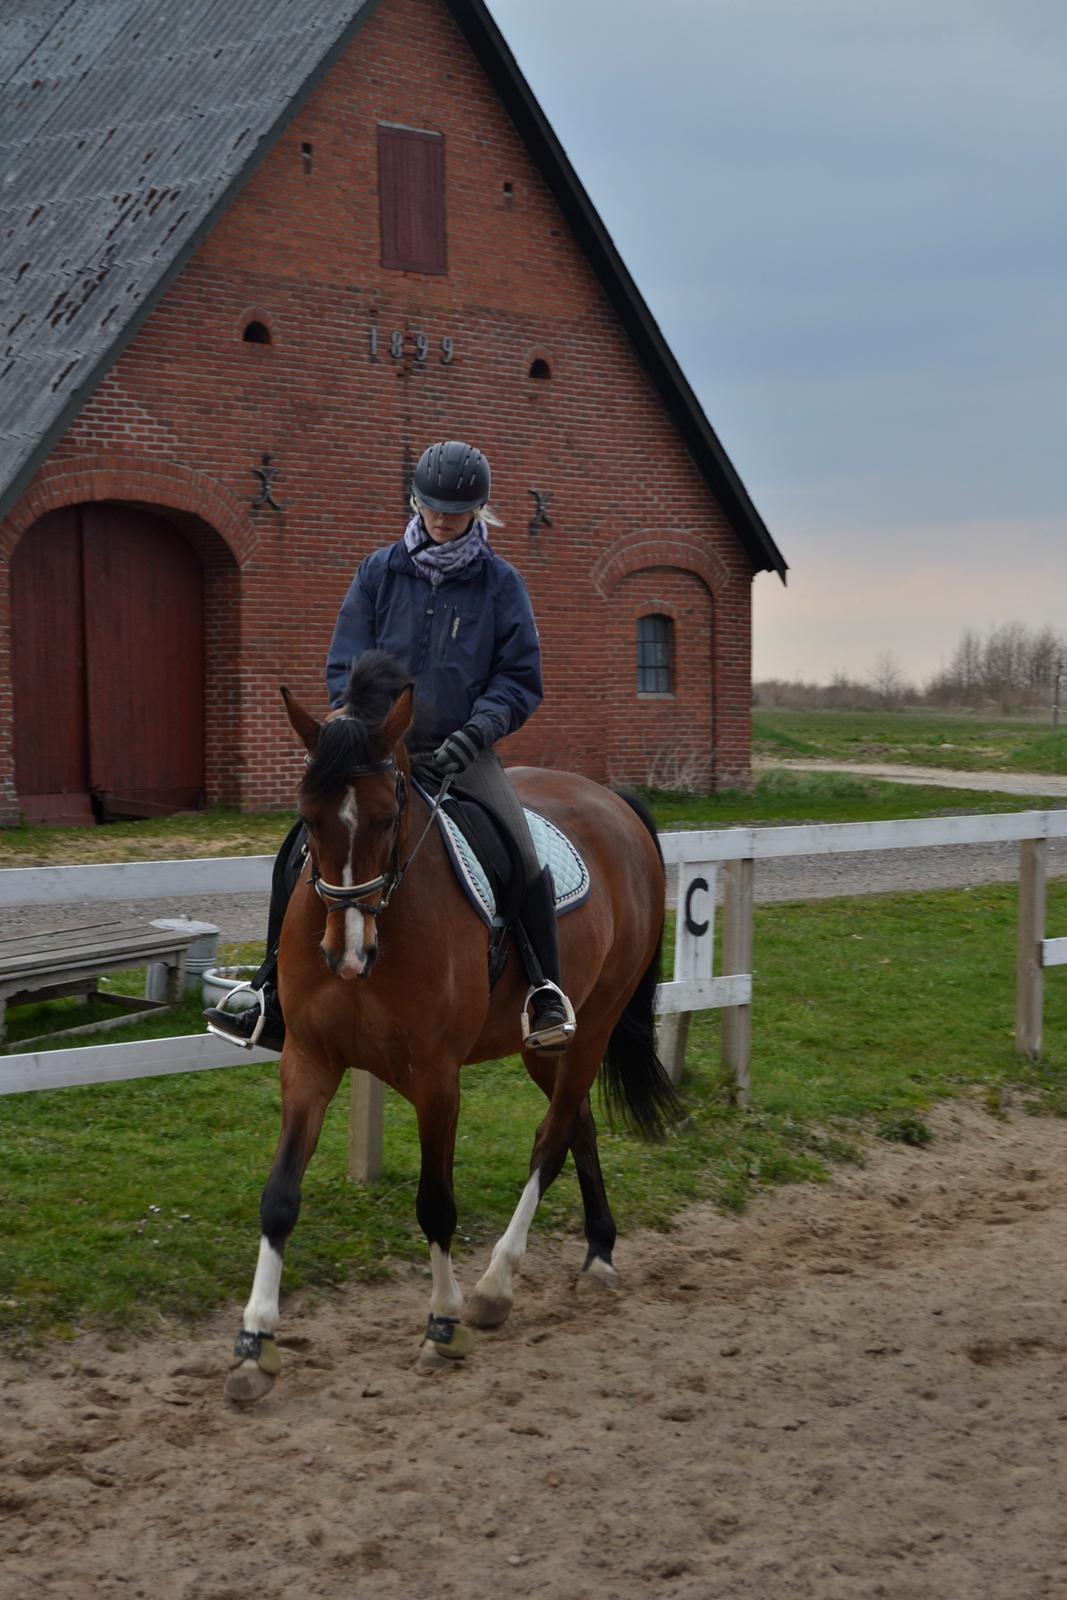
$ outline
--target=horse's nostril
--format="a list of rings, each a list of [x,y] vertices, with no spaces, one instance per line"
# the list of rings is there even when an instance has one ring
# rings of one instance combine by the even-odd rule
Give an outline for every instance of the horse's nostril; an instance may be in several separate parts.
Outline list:
[[[371,970],[375,963],[378,952],[377,944],[366,948],[365,959],[365,965],[363,973],[364,978],[368,977]]]

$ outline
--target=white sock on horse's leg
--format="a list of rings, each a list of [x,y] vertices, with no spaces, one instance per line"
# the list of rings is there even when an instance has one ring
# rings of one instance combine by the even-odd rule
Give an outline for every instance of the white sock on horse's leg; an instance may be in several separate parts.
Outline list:
[[[279,1294],[283,1263],[282,1255],[273,1247],[265,1236],[261,1236],[259,1253],[252,1291],[243,1315],[243,1328],[248,1332],[274,1333],[280,1319]]]
[[[477,1286],[476,1293],[487,1298],[503,1298],[511,1301],[513,1290],[513,1274],[525,1254],[529,1229],[537,1209],[541,1193],[539,1169],[529,1179],[507,1229],[494,1248],[489,1266]]]
[[[439,1245],[432,1243],[430,1249],[432,1276],[433,1280],[430,1310],[431,1315],[452,1318],[460,1318],[463,1306],[463,1294],[455,1275],[450,1253],[443,1250]]]

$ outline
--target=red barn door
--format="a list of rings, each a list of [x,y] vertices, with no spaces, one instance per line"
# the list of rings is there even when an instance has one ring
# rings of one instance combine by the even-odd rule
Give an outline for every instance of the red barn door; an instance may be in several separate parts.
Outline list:
[[[15,779],[22,809],[28,821],[66,824],[93,822],[88,775],[88,733],[85,702],[81,535],[77,508],[69,507],[49,513],[30,528],[14,550],[11,566]]]
[[[203,804],[204,763],[203,576],[198,558],[182,536],[163,518],[122,505],[103,503],[72,509],[57,541],[51,517],[42,519],[17,546],[16,557],[25,549],[15,614],[16,780],[24,812],[37,821],[56,815],[74,794],[102,820],[118,816],[143,817]],[[51,700],[38,688],[41,647],[36,640],[58,621],[49,586],[61,568],[64,582],[64,648],[47,672]],[[47,726],[57,697],[66,709],[61,732],[53,734]],[[23,753],[49,751],[46,771]]]

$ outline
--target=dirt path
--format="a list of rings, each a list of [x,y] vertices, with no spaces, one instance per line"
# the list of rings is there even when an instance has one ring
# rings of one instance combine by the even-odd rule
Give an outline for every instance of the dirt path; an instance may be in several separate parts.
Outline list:
[[[617,1254],[626,1287],[618,1297],[574,1293],[577,1246],[534,1245],[510,1326],[481,1337],[467,1369],[421,1380],[410,1371],[429,1286],[421,1273],[287,1313],[280,1387],[253,1412],[227,1410],[219,1391],[234,1315],[195,1338],[157,1339],[119,1353],[82,1340],[36,1369],[0,1368],[0,1595],[38,1600],[271,1600],[308,1595],[387,1599],[552,1596],[562,1600],[646,1600],[647,1596],[827,1600],[1063,1600],[1067,1595],[1064,1447],[1067,1442],[1067,1123],[1016,1116],[1006,1123],[959,1104],[936,1113],[937,1143],[923,1151],[879,1145],[865,1170],[842,1170],[827,1187],[777,1191],[740,1220],[697,1210],[668,1235],[624,1239]]]
[[[1067,798],[1067,775],[995,771],[972,771],[889,763],[835,762],[831,760],[791,758],[755,758],[752,764],[755,771],[775,769],[801,771],[846,773],[905,783],[1047,798]]]

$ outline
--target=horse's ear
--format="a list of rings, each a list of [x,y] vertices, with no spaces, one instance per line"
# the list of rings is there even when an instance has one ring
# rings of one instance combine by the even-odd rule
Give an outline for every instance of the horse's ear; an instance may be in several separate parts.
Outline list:
[[[309,712],[304,709],[286,687],[282,686],[280,690],[291,725],[309,753],[313,754],[317,746],[321,725]]]
[[[409,728],[413,719],[413,685],[409,684],[399,694],[381,728],[380,735],[385,747],[391,751],[395,749]]]

